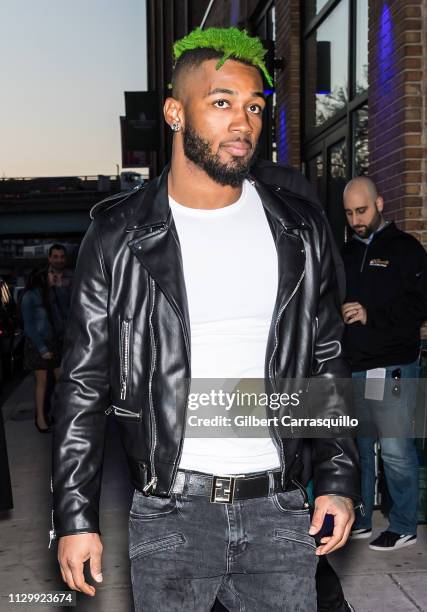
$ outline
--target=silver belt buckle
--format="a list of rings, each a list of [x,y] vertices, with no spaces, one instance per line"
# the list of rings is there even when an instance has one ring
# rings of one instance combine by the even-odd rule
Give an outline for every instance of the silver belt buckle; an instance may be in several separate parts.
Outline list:
[[[233,503],[235,486],[235,482],[236,478],[232,476],[213,476],[212,481],[212,485],[210,501],[213,503]]]

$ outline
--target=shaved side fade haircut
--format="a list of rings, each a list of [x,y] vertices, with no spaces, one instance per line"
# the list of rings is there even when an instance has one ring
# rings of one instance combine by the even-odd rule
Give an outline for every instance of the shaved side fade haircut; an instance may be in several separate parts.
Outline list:
[[[183,76],[192,70],[196,69],[206,61],[218,58],[217,70],[218,71],[228,58],[256,68],[271,87],[273,83],[272,78],[267,69],[264,61],[264,57],[267,51],[263,46],[259,38],[249,36],[246,31],[235,28],[209,28],[205,31],[198,28],[187,36],[175,42],[173,49],[175,61],[172,77],[172,96],[178,100],[182,95],[181,87],[183,80]]]

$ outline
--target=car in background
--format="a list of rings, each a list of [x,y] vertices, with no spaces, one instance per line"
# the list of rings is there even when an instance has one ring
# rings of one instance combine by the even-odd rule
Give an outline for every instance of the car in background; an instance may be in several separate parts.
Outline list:
[[[10,287],[4,280],[0,279],[0,392],[2,392],[5,382],[13,379],[22,370],[23,362],[24,335],[20,320],[17,304],[13,297]]]

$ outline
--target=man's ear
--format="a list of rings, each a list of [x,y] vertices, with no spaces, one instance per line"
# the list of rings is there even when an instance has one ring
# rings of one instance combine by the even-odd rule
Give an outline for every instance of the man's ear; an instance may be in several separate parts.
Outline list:
[[[182,129],[184,125],[184,112],[183,107],[181,102],[171,97],[167,97],[165,101],[163,109],[165,121],[170,127],[174,124],[178,123]]]
[[[376,204],[377,210],[381,213],[383,212],[384,206],[384,200],[382,196],[378,196],[375,202]]]

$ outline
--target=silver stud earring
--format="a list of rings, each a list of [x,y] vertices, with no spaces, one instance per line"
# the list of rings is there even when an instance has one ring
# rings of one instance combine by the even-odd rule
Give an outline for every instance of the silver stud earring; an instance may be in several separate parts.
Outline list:
[[[178,122],[174,122],[171,127],[172,131],[176,132],[180,131],[180,123]]]

